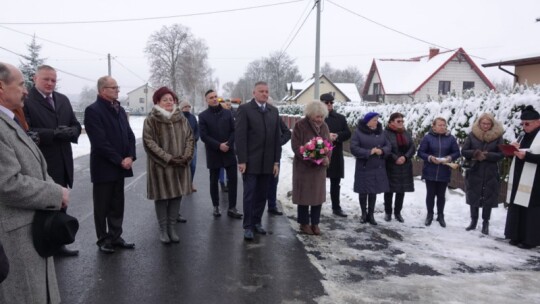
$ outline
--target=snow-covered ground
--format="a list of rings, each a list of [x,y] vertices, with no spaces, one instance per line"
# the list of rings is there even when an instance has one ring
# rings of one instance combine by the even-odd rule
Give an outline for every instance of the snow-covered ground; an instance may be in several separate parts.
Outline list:
[[[349,214],[349,218],[340,218],[332,215],[329,197],[323,207],[320,226],[323,234],[319,236],[298,235],[299,240],[304,244],[312,263],[325,277],[322,283],[328,295],[315,300],[320,303],[540,303],[540,254],[538,249],[524,250],[511,246],[503,239],[506,211],[502,206],[493,210],[489,236],[482,235],[479,230],[468,232],[464,229],[469,223],[469,207],[465,204],[464,193],[459,190],[448,190],[445,217],[448,228],[442,228],[435,220],[430,227],[424,227],[425,211],[425,185],[419,178],[415,182],[415,192],[406,194],[402,214],[405,220],[403,224],[396,221],[385,222],[383,218],[384,211],[382,195],[378,196],[376,211],[377,226],[359,223],[360,211],[357,194],[353,192],[355,160],[350,157],[345,157],[345,177],[341,186],[341,206]],[[296,207],[287,195],[292,189],[292,152],[288,143],[283,150],[278,197],[292,226],[297,230]],[[82,134],[77,145],[73,145],[75,158],[89,153],[89,144],[86,134]],[[141,138],[144,117],[132,116],[129,120],[136,137]]]

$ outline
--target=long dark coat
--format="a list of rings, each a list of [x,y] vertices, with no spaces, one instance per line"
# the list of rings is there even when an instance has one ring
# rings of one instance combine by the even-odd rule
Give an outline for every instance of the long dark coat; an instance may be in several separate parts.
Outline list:
[[[499,162],[504,156],[497,145],[504,143],[502,136],[504,131],[501,125],[497,122],[493,125],[492,129],[486,132],[481,130],[477,120],[472,127],[472,131],[467,137],[462,147],[461,155],[465,158],[473,161],[473,166],[466,171],[465,185],[466,187],[466,203],[475,207],[497,207],[499,202],[500,183]],[[475,160],[473,155],[476,150],[488,152],[485,160],[479,161]]]
[[[132,157],[133,161],[136,161],[135,141],[135,137],[129,123],[125,110],[120,105],[118,114],[115,110],[110,102],[98,96],[96,101],[86,108],[85,113],[84,125],[91,144],[90,165],[91,179],[92,183],[99,183],[117,181],[124,178],[133,176],[132,169],[126,170],[121,165],[122,160],[127,157]]]
[[[536,246],[540,245],[540,157],[540,153],[535,153],[527,152],[524,159],[515,158],[513,187],[511,191],[505,229],[505,237],[513,240],[517,240],[526,244]],[[527,208],[514,203],[516,193],[522,173],[525,162],[537,164],[535,175],[534,174],[529,204]],[[540,129],[537,129],[530,133],[526,134],[520,144],[520,148],[530,148],[535,138],[539,136]]]
[[[387,127],[385,130],[385,135],[391,145],[391,151],[386,159],[386,169],[388,177],[390,190],[389,192],[397,193],[414,192],[413,168],[411,159],[416,154],[416,149],[412,137],[408,131],[404,130],[403,133],[408,145],[402,147],[398,146],[397,139],[397,135],[395,131]],[[400,165],[396,164],[396,160],[402,156],[406,157],[406,162]]]
[[[292,135],[291,146],[294,153],[292,178],[293,180],[293,196],[292,200],[294,204],[303,205],[320,205],[326,201],[326,173],[327,167],[323,165],[318,165],[309,160],[304,160],[300,152],[300,147],[313,138],[319,136],[329,141],[329,133],[327,125],[324,123],[318,128],[307,118],[303,118],[295,124]]]
[[[191,173],[189,164],[183,167],[174,167],[168,164],[171,158],[178,156],[182,156],[190,159],[193,157],[194,147],[193,133],[188,121],[177,107],[169,118],[164,110],[155,106],[145,120],[143,130],[143,143],[147,156],[147,198],[151,200],[156,200],[171,199],[187,195],[191,193]]]
[[[217,169],[236,165],[235,146],[235,126],[233,117],[231,111],[222,108],[220,103],[215,107],[209,107],[204,111],[199,114],[199,131],[202,141],[205,143],[206,151],[207,169]],[[222,142],[228,142],[229,148],[228,152],[222,152],[219,147]]]
[[[336,133],[339,137],[333,142],[334,148],[332,151],[332,155],[330,165],[327,170],[327,178],[344,178],[344,168],[343,145],[344,142],[350,139],[351,135],[351,132],[344,116],[338,113],[334,110],[329,112],[328,117],[324,120],[328,126],[330,133]]]
[[[38,132],[40,139],[39,147],[47,161],[49,175],[54,179],[56,183],[63,185],[73,186],[73,157],[71,143],[77,143],[81,130],[81,126],[75,116],[69,99],[64,95],[54,91],[52,95],[55,105],[54,109],[34,86],[30,91],[25,101],[24,110],[27,122],[31,131]],[[60,126],[65,126],[72,127],[76,130],[76,134],[67,141],[63,141],[58,139],[54,139],[54,130]]]
[[[422,175],[422,179],[427,180],[441,182],[450,182],[451,174],[451,168],[446,165],[440,164],[435,164],[428,161],[429,156],[442,157],[451,156],[452,160],[455,160],[460,157],[460,150],[455,137],[449,134],[437,134],[431,130],[424,137],[421,142],[418,152],[418,156],[424,161]]]
[[[273,167],[275,163],[279,163],[281,155],[280,132],[280,119],[278,109],[270,104],[266,103],[266,110],[262,112],[254,98],[250,102],[239,106],[236,119],[236,148],[238,163],[246,163],[246,174],[273,174]]]
[[[355,176],[354,187],[354,192],[365,194],[375,194],[389,191],[388,179],[385,166],[385,159],[391,151],[390,143],[383,133],[382,125],[378,122],[377,129],[371,130],[361,119],[351,139],[351,152],[356,158]],[[375,146],[383,150],[383,155],[370,155],[371,151]]]
[[[62,196],[61,186],[57,185],[47,173],[47,165],[44,157],[36,145],[16,123],[0,110],[0,145],[2,149],[0,156],[0,217],[0,235],[5,251],[10,263],[10,272],[7,278],[0,285],[0,303],[5,304],[31,303],[35,304],[60,303],[60,296],[57,283],[53,257],[45,258],[39,256],[33,245],[31,228],[34,216],[36,210],[59,210],[61,206]],[[47,292],[50,296],[50,302],[47,302]]]

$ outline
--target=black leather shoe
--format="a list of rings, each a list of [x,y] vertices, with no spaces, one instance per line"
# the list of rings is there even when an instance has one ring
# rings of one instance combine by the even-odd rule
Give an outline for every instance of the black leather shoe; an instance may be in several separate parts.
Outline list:
[[[367,223],[367,216],[366,214],[362,214],[360,218],[360,223],[365,224],[363,223]]]
[[[404,220],[402,216],[400,215],[402,214],[395,214],[394,216],[397,221],[401,223],[404,223]]]
[[[133,243],[127,243],[125,240],[121,239],[120,240],[112,243],[113,246],[116,247],[124,249],[133,249],[135,248],[135,244]]]
[[[178,214],[177,222],[184,223],[188,222],[186,221],[188,220],[184,218],[184,216],[183,218],[181,214]]]
[[[274,215],[280,216],[283,215],[283,212],[282,212],[276,208],[277,209],[268,209],[268,213]]]
[[[115,252],[115,251],[112,245],[107,243],[100,245],[99,248],[100,251],[107,254],[111,254]]]
[[[511,240],[510,239],[509,244],[513,246],[517,246],[521,243],[517,240]]]
[[[535,246],[523,243],[521,243],[516,246],[522,249],[531,249],[537,247]]]
[[[261,224],[256,224],[254,227],[254,232],[258,234],[265,235],[267,234],[266,230],[263,228]]]
[[[335,209],[334,211],[333,209],[333,214],[340,217],[346,217],[349,216],[345,213],[344,213],[342,209]]]
[[[384,220],[388,222],[391,221],[391,214],[385,214]]]
[[[242,214],[238,212],[239,211],[235,208],[230,208],[232,209],[228,209],[227,214],[228,216],[236,219],[240,219],[242,218]]]
[[[430,226],[433,220],[433,214],[428,214],[425,221],[425,226]]]
[[[214,206],[213,216],[216,217],[220,217],[221,215],[221,214],[220,210],[218,206]]]
[[[438,221],[441,227],[446,228],[446,223],[444,219],[444,216],[442,215],[438,215],[437,217],[437,221]]]
[[[61,247],[55,255],[56,256],[76,256],[80,253],[79,252],[78,250],[72,250],[68,249],[65,245]]]
[[[377,222],[376,222],[373,214],[371,213],[369,214],[368,215],[368,222],[372,225],[377,225]]]
[[[222,193],[223,192],[228,192],[228,186],[226,184],[222,183],[220,183]]]
[[[245,229],[244,232],[244,240],[249,241],[253,241],[254,237],[253,231],[250,229]]]

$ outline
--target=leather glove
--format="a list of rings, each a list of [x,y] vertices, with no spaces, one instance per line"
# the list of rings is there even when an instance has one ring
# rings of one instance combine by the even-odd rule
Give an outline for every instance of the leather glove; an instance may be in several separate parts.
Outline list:
[[[27,134],[33,142],[37,145],[41,144],[40,143],[40,137],[38,132],[32,131],[27,131]]]
[[[486,154],[481,151],[477,149],[473,153],[473,158],[479,161],[482,161],[486,159]]]
[[[70,141],[71,138],[73,133],[72,128],[65,126],[59,126],[58,128],[54,130],[54,138],[59,140],[66,141]]]

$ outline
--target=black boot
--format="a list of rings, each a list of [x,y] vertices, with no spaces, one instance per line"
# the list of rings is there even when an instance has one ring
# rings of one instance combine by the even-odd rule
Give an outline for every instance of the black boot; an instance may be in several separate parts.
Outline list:
[[[374,218],[374,215],[375,201],[373,201],[369,200],[368,205],[368,220],[371,225],[377,225],[377,223]]]
[[[487,235],[489,235],[489,222],[488,220],[484,220],[482,224],[482,231],[481,229],[482,234]]]
[[[438,214],[437,219],[437,220],[439,223],[441,227],[445,228],[446,226],[446,224],[444,218],[444,214]]]
[[[433,213],[428,213],[426,218],[425,223],[426,226],[430,226],[433,220]]]
[[[466,227],[466,231],[475,230],[477,226],[478,219],[476,218],[471,218],[471,221],[468,227]]]
[[[384,220],[388,222],[391,221],[391,214],[386,213],[384,219]]]
[[[360,223],[362,223],[363,224],[367,222],[367,215],[366,206],[366,202],[364,202],[360,201],[361,213]]]

